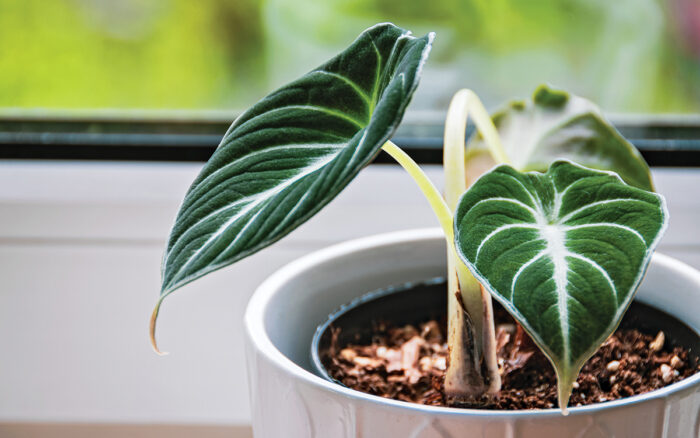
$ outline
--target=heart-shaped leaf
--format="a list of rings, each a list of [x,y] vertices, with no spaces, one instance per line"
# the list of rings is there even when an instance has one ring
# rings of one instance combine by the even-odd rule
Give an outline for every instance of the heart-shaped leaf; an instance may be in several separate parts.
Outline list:
[[[514,168],[521,171],[545,171],[551,163],[558,159],[566,159],[594,169],[615,171],[629,184],[647,190],[653,190],[649,168],[636,148],[630,143],[605,119],[596,105],[586,99],[541,85],[534,93],[531,101],[526,102],[520,101],[513,102],[505,109],[494,114],[492,118],[497,128],[505,152]],[[476,134],[468,142],[466,159],[469,175],[481,175],[480,169],[489,169],[495,164],[482,137]]]
[[[626,185],[616,174],[589,169],[567,161],[557,161],[544,173],[520,173],[509,166],[500,166],[482,176],[461,198],[455,217],[455,243],[460,257],[486,289],[514,316],[553,363],[559,380],[559,405],[565,409],[574,382],[581,367],[618,325],[643,276],[652,253],[666,226],[667,211],[662,196]]]
[[[233,124],[186,194],[170,236],[162,267],[162,286],[161,299],[172,291],[195,279],[243,258],[273,243],[310,218],[335,197],[375,155],[396,129],[416,87],[433,38],[432,34],[419,38],[412,37],[409,32],[390,24],[380,24],[367,30],[344,52],[297,80],[271,93],[239,117]]]

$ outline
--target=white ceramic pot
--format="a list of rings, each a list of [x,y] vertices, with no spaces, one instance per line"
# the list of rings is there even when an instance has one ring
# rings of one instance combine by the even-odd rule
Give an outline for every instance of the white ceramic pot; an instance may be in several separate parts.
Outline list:
[[[310,362],[310,344],[316,327],[342,305],[367,292],[393,285],[443,276],[445,269],[445,243],[440,229],[423,229],[379,235],[339,244],[304,257],[282,268],[258,288],[250,302],[245,316],[248,367],[254,432],[256,438],[431,437],[556,438],[571,437],[700,438],[700,374],[653,392],[616,401],[570,409],[570,415],[565,417],[556,409],[533,411],[488,411],[425,406],[386,399],[352,390],[322,379],[314,374]],[[637,295],[639,300],[665,311],[683,321],[696,332],[700,332],[700,273],[677,260],[658,254],[653,259]]]

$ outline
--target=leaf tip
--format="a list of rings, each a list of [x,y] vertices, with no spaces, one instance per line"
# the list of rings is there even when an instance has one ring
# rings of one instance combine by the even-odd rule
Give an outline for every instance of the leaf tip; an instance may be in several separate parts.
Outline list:
[[[522,100],[515,100],[510,102],[510,104],[509,104],[512,109],[517,111],[521,111],[526,109],[526,102]]]
[[[153,350],[157,355],[162,356],[168,355],[168,353],[160,350],[158,347],[155,334],[156,330],[156,324],[159,312],[160,307],[164,296],[161,296],[158,300],[152,313],[150,320],[149,329],[149,333],[151,346]]]
[[[535,91],[532,98],[535,103],[543,106],[555,108],[560,108],[568,102],[569,98],[569,94],[562,90],[555,90],[546,85],[539,85]]]
[[[574,373],[574,377],[572,378],[569,376],[562,376],[558,378],[558,401],[559,407],[563,416],[569,416],[568,403],[570,398],[573,390],[573,385],[576,379],[578,373]]]

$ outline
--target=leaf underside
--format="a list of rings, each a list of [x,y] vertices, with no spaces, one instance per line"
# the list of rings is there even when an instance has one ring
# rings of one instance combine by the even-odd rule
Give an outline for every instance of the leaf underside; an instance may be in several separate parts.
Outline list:
[[[569,93],[540,86],[534,93],[531,101],[515,101],[492,116],[502,142],[503,147],[514,168],[520,171],[545,171],[554,160],[569,160],[590,168],[617,172],[627,184],[647,190],[654,190],[648,166],[637,149],[619,133],[603,115],[598,107],[586,99]],[[476,165],[489,168],[496,164],[491,160],[488,148],[480,135],[474,135],[469,139],[466,156],[467,166]],[[485,160],[491,164],[476,164]]]
[[[306,221],[335,197],[378,152],[396,129],[418,83],[421,70],[431,46],[433,34],[418,38],[412,37],[409,32],[390,24],[381,24],[365,30],[348,49],[298,80],[272,92],[238,118],[225,135],[219,146],[190,188],[184,200],[171,233],[163,262],[161,299],[175,289],[207,273],[235,262],[273,243]]]
[[[455,217],[455,241],[460,257],[489,292],[500,301],[532,337],[553,363],[559,380],[561,407],[566,406],[572,385],[581,367],[618,325],[633,296],[650,260],[654,248],[666,226],[666,208],[662,196],[626,185],[616,174],[592,170],[567,161],[557,161],[544,173],[520,173],[508,166],[500,166],[480,178],[461,198]]]

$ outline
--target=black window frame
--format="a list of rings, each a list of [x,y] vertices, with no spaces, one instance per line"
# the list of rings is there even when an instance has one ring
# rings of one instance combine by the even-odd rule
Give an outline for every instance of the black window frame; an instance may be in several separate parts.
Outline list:
[[[227,112],[212,114],[187,113],[180,115],[137,112],[102,115],[98,113],[81,115],[0,114],[0,159],[9,160],[141,161],[146,162],[205,162],[211,155],[236,114]],[[700,116],[619,116],[610,118],[618,130],[636,146],[651,167],[700,167]],[[420,164],[440,164],[442,160],[442,142],[443,126],[437,117],[409,118],[400,127],[392,140]],[[382,153],[377,156],[372,164],[395,164],[390,157]],[[466,135],[471,135],[474,127],[470,126]]]

